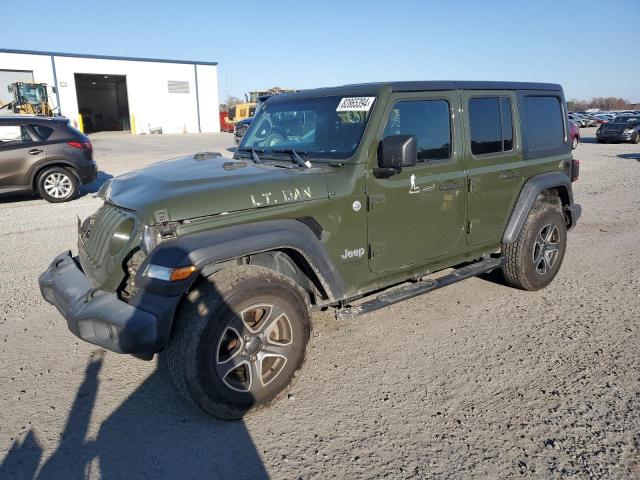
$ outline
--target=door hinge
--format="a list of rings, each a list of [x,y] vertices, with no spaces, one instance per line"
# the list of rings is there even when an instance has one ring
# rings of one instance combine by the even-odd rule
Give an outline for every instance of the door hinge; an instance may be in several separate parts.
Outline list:
[[[373,194],[375,195],[370,195],[368,198],[368,211],[372,211],[375,207],[384,205],[384,204],[386,200],[386,196],[383,194]]]
[[[471,178],[468,178],[467,181],[467,190],[470,194],[473,190],[473,182]]]
[[[378,242],[380,243],[375,243],[369,244],[369,259],[372,259],[381,257],[385,255],[386,251],[386,242]]]
[[[467,224],[467,234],[471,233],[473,227],[473,223],[472,221],[468,221]]]

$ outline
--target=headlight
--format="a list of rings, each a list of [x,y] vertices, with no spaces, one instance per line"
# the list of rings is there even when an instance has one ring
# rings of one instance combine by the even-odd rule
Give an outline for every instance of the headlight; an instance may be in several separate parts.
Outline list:
[[[197,269],[197,267],[193,265],[175,268],[149,264],[144,273],[144,276],[169,282],[175,282],[185,280],[191,276]]]
[[[120,223],[117,227],[110,241],[109,246],[109,254],[112,256],[119,252],[128,244],[132,234],[135,223],[132,218],[127,218]]]
[[[628,129],[625,129],[624,132],[626,134],[632,134],[634,131],[634,129],[632,128]]]
[[[141,243],[141,248],[147,255],[157,246],[159,233],[156,226],[151,226],[145,225]]]

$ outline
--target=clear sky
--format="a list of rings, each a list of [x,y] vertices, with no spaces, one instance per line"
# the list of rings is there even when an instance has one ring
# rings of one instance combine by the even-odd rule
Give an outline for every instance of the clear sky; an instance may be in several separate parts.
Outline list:
[[[0,47],[80,53],[219,61],[219,89],[221,102],[228,94],[241,97],[248,91],[277,87],[304,88],[386,80],[500,80],[561,82],[567,98],[587,99],[597,96],[616,96],[640,103],[640,0],[530,0],[421,1],[417,0],[220,1],[216,0],[152,0],[52,1],[32,0],[25,2],[5,0],[5,20],[0,30]]]

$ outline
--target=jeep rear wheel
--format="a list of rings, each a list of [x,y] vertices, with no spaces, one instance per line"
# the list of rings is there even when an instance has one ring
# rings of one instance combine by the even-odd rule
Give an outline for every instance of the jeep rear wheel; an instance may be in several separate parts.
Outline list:
[[[310,331],[310,319],[305,299],[297,285],[288,278],[263,267],[233,267],[212,275],[191,291],[177,314],[171,340],[163,356],[168,366],[172,381],[183,396],[207,413],[222,419],[239,419],[250,411],[269,404],[288,388],[303,362]]]
[[[516,241],[503,247],[503,253],[506,258],[506,263],[502,271],[508,284],[516,288],[527,290],[536,290],[546,287],[555,277],[561,265],[566,248],[567,236],[567,230],[564,217],[557,206],[546,204],[536,204],[529,214]]]

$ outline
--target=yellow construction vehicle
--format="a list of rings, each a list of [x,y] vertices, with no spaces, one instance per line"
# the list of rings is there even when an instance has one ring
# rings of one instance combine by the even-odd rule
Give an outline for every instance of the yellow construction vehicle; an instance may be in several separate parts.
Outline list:
[[[234,105],[229,108],[227,117],[225,120],[227,124],[226,131],[233,131],[233,126],[237,123],[241,121],[254,116],[257,107],[263,98],[283,93],[290,93],[296,91],[292,89],[286,89],[278,87],[274,87],[264,91],[254,91],[245,96],[247,101]]]
[[[255,112],[257,106],[257,102],[245,102],[234,105],[228,109],[228,114],[226,120],[227,124],[230,126],[231,132],[233,129],[233,125],[240,121],[248,118],[253,116]]]
[[[38,83],[16,82],[8,86],[8,90],[14,99],[6,104],[0,105],[0,109],[8,109],[17,114],[38,115],[50,117],[53,116],[53,110],[49,103],[46,83]]]

